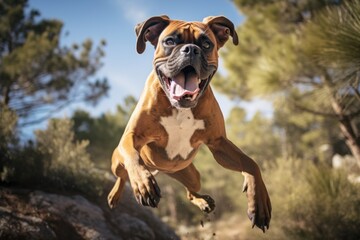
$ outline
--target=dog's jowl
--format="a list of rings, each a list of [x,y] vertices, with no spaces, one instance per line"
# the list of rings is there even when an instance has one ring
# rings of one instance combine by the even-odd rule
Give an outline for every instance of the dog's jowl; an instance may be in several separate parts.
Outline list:
[[[170,19],[166,16],[155,16],[136,26],[137,43],[136,48],[138,53],[145,52],[146,42],[150,42],[155,48],[153,68],[146,82],[144,91],[130,119],[118,146],[113,152],[112,161],[112,171],[117,176],[117,180],[108,197],[109,207],[114,207],[119,200],[127,180],[129,180],[135,197],[139,204],[146,206],[157,207],[161,197],[161,191],[152,173],[154,170],[162,171],[180,182],[186,187],[188,199],[203,211],[210,212],[215,209],[215,202],[210,196],[200,194],[200,175],[192,162],[200,146],[204,144],[209,148],[217,162],[225,168],[242,173],[245,178],[243,187],[239,186],[233,186],[246,192],[248,203],[248,215],[253,224],[264,230],[269,227],[271,216],[271,205],[267,190],[261,176],[259,168],[256,163],[229,140],[226,136],[223,116],[209,84],[218,67],[218,51],[230,38],[234,45],[238,45],[238,38],[232,22],[223,16],[207,17],[201,22],[188,22]]]

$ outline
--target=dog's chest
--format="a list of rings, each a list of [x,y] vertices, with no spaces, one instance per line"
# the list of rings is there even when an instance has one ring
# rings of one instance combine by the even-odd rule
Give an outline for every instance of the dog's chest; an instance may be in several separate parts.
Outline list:
[[[186,159],[193,149],[190,142],[191,138],[196,130],[206,129],[203,120],[194,119],[191,109],[173,109],[172,115],[165,117],[161,117],[160,123],[165,129],[168,135],[168,141],[165,149],[169,159],[173,159],[178,155],[184,159]]]

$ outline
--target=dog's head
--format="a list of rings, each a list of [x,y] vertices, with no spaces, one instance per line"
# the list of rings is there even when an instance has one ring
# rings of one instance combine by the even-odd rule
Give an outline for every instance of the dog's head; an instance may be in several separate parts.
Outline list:
[[[216,71],[218,66],[218,51],[231,36],[234,44],[238,45],[238,38],[232,22],[223,16],[211,17],[207,17],[201,22],[188,22],[177,20],[172,20],[165,16],[155,16],[137,25],[135,29],[137,36],[137,52],[140,53],[144,52],[147,40],[156,48],[154,56],[154,67],[162,87],[168,98],[172,106],[179,108],[190,108],[195,107],[199,99],[205,90]]]

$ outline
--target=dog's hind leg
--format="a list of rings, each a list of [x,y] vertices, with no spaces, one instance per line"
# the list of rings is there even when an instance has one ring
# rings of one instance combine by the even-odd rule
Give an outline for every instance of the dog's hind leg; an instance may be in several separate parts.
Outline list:
[[[126,181],[128,180],[128,174],[126,170],[120,161],[120,155],[118,154],[116,148],[115,150],[112,159],[112,169],[113,173],[117,176],[117,179],[111,191],[108,196],[108,205],[112,208],[116,206],[120,199],[124,189]]]
[[[109,204],[110,208],[114,208],[119,201],[124,189],[126,181],[126,179],[121,179],[123,178],[118,177],[111,191],[108,196],[108,206]]]
[[[201,186],[200,179],[200,174],[192,163],[189,166],[184,169],[181,170],[174,173],[168,173],[168,175],[182,183],[185,187],[187,191],[187,197],[193,204],[197,206],[203,211],[207,213],[208,213],[214,210],[215,206],[215,202],[210,196],[206,195],[202,195],[198,193],[200,190]]]

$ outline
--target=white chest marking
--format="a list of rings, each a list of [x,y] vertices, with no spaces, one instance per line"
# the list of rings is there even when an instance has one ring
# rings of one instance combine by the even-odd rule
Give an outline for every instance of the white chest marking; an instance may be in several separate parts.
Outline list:
[[[205,129],[204,121],[194,119],[191,109],[180,109],[176,110],[174,109],[171,116],[165,117],[161,117],[160,123],[165,129],[168,134],[168,142],[166,148],[167,156],[172,160],[178,155],[185,159],[193,149],[190,143],[190,140],[196,130]]]

